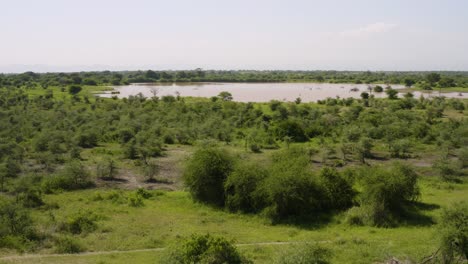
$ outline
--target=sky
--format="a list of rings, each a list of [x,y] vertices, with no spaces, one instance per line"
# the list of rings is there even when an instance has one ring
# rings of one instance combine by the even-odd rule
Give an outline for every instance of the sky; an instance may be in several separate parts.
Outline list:
[[[468,70],[468,0],[222,0],[4,0],[0,0],[0,72],[116,70],[152,69],[156,70],[207,69],[305,70],[363,70],[408,71],[431,70]]]

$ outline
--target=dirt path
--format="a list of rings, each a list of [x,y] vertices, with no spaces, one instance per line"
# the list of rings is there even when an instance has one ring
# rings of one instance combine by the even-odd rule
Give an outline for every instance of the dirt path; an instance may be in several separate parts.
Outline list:
[[[147,249],[123,250],[101,251],[89,252],[85,252],[74,254],[32,254],[16,255],[1,257],[0,261],[11,261],[23,259],[43,258],[54,257],[65,257],[78,256],[76,257],[85,256],[101,255],[118,254],[130,253],[147,252],[156,252],[165,250],[167,248],[145,248]],[[279,245],[288,245],[306,243],[299,241],[292,242],[263,242],[249,243],[245,243],[235,244],[239,247],[258,246]],[[328,240],[324,240],[322,241],[314,241],[314,243],[329,243],[333,241]]]

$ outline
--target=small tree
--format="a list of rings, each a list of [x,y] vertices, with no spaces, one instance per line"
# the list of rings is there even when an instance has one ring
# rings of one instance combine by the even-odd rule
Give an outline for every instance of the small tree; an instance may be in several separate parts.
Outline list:
[[[232,101],[233,99],[233,98],[232,94],[226,91],[223,91],[219,93],[218,96],[221,100],[226,101]]]
[[[145,167],[144,169],[144,173],[146,178],[148,182],[153,182],[155,181],[155,177],[159,174],[160,168],[160,166],[155,162],[157,161],[149,161]]]
[[[97,164],[96,169],[96,174],[98,178],[105,179],[110,179],[110,180],[114,179],[118,172],[118,169],[114,160],[110,159],[109,159],[105,161]]]
[[[398,99],[398,91],[394,89],[390,89],[392,88],[388,89],[385,91],[389,99],[392,100]]]

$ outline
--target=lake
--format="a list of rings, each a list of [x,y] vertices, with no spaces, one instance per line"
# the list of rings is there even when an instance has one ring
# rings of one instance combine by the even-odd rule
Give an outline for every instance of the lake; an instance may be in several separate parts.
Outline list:
[[[369,85],[365,84],[342,84],[320,83],[166,83],[162,84],[146,83],[112,87],[117,94],[113,94],[109,91],[99,95],[105,97],[109,97],[116,96],[120,98],[127,97],[141,93],[144,97],[151,97],[157,94],[157,96],[174,95],[180,94],[180,96],[188,97],[210,97],[215,96],[224,91],[230,92],[233,96],[233,101],[246,102],[267,102],[271,100],[292,101],[299,97],[305,102],[314,102],[328,98],[347,98],[351,97],[356,98],[360,98],[361,92],[368,91]],[[443,96],[457,98],[468,98],[468,93],[463,93],[461,97],[458,93],[443,93]],[[424,97],[439,96],[438,92],[434,91],[430,93],[412,92],[418,98],[422,93]],[[377,98],[381,98],[386,97],[385,92],[378,93],[371,92]],[[391,85],[395,89],[401,89],[406,88],[402,85]],[[381,84],[382,87],[387,86]]]

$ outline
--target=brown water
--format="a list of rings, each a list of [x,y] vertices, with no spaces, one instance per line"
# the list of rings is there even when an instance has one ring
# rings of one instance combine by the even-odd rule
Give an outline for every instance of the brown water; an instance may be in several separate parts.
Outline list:
[[[314,102],[318,100],[323,100],[327,98],[347,98],[351,97],[356,98],[360,98],[361,93],[365,91],[369,92],[369,85],[365,84],[341,84],[319,83],[176,83],[172,84],[135,84],[123,86],[115,86],[114,91],[120,94],[111,94],[110,92],[100,95],[106,97],[116,96],[122,98],[141,93],[145,97],[172,95],[188,96],[195,97],[210,97],[218,95],[222,91],[230,92],[233,96],[234,101],[245,102],[267,102],[271,100],[292,101],[299,97],[304,102]],[[456,93],[444,93],[443,95],[447,97],[468,98],[466,92],[461,96]],[[371,92],[377,98],[387,97],[385,92],[378,93]],[[403,85],[391,85],[395,89],[404,89]],[[414,91],[415,97],[419,97],[422,93]],[[432,92],[432,96],[439,96],[437,92]],[[431,96],[430,94],[423,93],[424,96]]]

